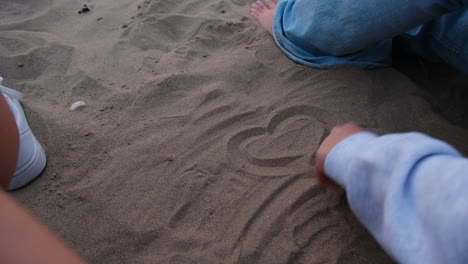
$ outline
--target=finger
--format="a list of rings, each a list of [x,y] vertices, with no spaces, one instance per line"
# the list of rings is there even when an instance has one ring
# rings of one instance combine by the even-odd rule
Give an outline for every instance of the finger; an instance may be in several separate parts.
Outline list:
[[[328,177],[326,175],[324,172],[324,169],[319,166],[316,165],[314,172],[315,172],[315,176],[316,176],[320,184],[321,184],[332,187],[340,187],[336,182],[332,180]]]
[[[334,127],[329,134],[323,141],[320,145],[316,153],[315,162],[315,169],[316,175],[321,183],[328,185],[332,185],[336,186],[337,184],[332,181],[325,173],[324,164],[329,152],[339,143],[346,138],[362,131],[365,131],[360,127],[353,123],[346,123],[346,124],[339,126]]]

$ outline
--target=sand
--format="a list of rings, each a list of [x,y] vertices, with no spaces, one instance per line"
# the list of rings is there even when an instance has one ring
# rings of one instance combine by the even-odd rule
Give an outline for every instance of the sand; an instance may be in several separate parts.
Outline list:
[[[350,67],[333,70],[318,70],[298,65],[288,60],[275,45],[273,39],[248,15],[250,2],[246,0],[137,0],[3,0],[0,9],[0,75],[5,78],[5,85],[25,93],[24,107],[33,130],[47,152],[48,165],[42,176],[27,187],[11,194],[91,263],[392,263],[392,261],[354,217],[348,206],[344,191],[320,186],[312,172],[315,151],[325,135],[335,125],[351,120],[377,133],[417,130],[446,140],[468,154],[468,131],[452,124],[435,111],[425,91],[420,89],[401,73],[391,68],[368,71]],[[82,100],[88,105],[75,111],[69,111],[70,104]],[[90,13],[78,14],[84,3],[90,7]]]

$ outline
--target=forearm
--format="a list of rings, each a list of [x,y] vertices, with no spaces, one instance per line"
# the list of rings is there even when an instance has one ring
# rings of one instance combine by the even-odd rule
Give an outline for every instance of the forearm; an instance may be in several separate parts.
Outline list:
[[[70,264],[85,264],[73,251],[68,248],[57,238],[51,233],[47,229],[9,197],[4,192],[0,191],[0,250],[0,263],[5,264],[27,264],[31,263],[40,264],[61,264],[65,263]]]
[[[468,178],[465,174],[468,170],[468,161],[460,156],[456,150],[442,142],[417,133],[397,134],[378,137],[371,133],[360,133],[345,139],[333,148],[326,158],[325,165],[326,173],[346,189],[349,202],[352,209],[358,217],[389,253],[402,263],[465,263],[468,259],[468,239],[466,235],[468,229],[466,203],[468,199]]]

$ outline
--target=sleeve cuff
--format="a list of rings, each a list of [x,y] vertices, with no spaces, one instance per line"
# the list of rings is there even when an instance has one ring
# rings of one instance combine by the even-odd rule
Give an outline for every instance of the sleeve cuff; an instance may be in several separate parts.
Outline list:
[[[365,148],[365,147],[369,142],[377,137],[377,135],[371,132],[361,132],[344,139],[335,146],[328,154],[325,160],[324,168],[325,172],[330,178],[343,187],[346,187],[346,178],[348,174],[348,169],[350,168],[350,164],[356,156],[358,152]]]

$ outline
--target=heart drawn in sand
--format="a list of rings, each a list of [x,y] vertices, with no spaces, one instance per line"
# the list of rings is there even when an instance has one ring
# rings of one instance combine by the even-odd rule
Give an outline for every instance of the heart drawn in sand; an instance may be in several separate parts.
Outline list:
[[[310,171],[314,163],[315,152],[323,139],[331,128],[342,122],[337,118],[336,114],[332,114],[325,110],[317,107],[305,105],[297,105],[284,108],[274,113],[266,127],[252,127],[237,132],[231,136],[227,144],[227,152],[232,163],[243,170],[254,175],[275,177],[287,176]]]

